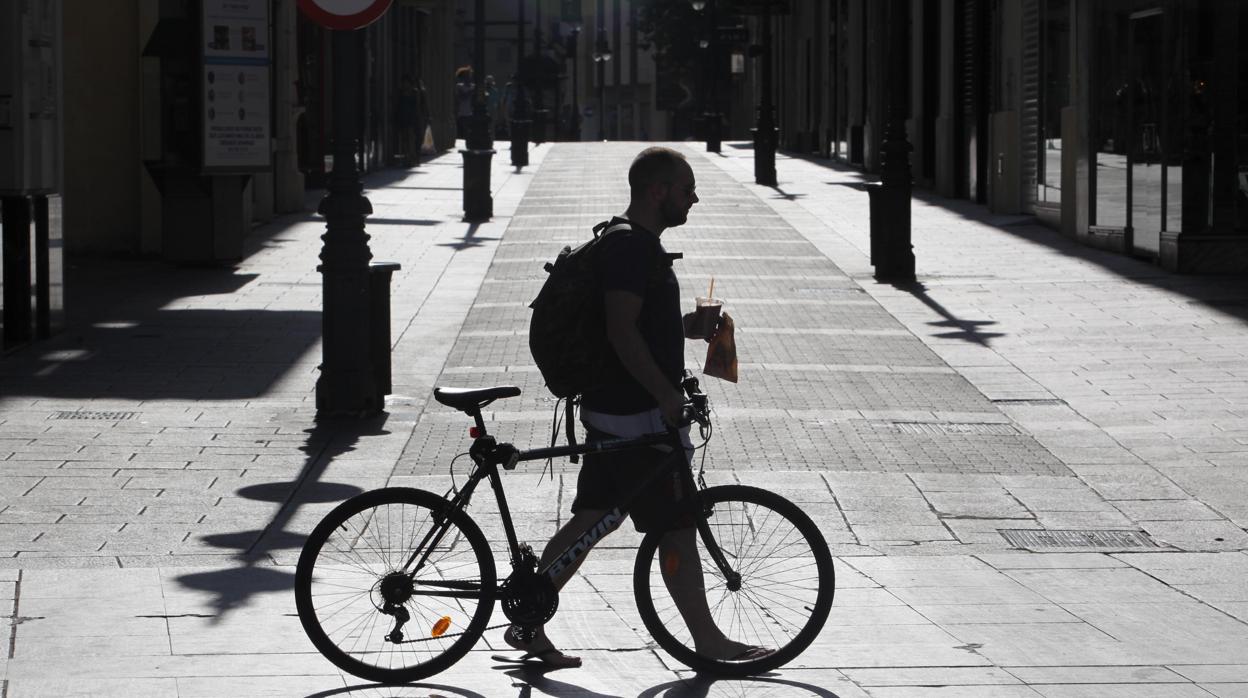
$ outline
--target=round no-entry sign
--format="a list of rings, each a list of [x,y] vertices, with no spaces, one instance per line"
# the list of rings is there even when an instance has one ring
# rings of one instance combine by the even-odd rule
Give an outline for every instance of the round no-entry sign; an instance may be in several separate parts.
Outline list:
[[[338,30],[350,30],[362,28],[378,19],[392,5],[392,0],[298,0],[298,6],[310,19],[327,28]]]

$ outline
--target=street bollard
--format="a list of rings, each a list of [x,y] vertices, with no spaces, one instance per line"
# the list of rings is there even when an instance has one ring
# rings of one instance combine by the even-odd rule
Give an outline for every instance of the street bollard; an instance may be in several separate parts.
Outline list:
[[[369,265],[370,323],[370,359],[378,392],[378,404],[384,404],[384,396],[392,393],[391,341],[390,324],[390,287],[392,274],[401,268],[400,264],[392,262],[374,262]]]
[[[869,198],[869,262],[873,267],[882,263],[881,248],[882,231],[878,229],[883,218],[883,213],[880,209],[883,204],[882,183],[872,183],[864,186]]]

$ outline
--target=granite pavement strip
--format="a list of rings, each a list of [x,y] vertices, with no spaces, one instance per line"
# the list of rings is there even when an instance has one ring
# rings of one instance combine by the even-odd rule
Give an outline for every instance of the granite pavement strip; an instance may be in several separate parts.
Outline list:
[[[71,331],[0,361],[0,583],[12,605],[3,695],[236,696],[256,695],[497,696],[555,695],[1122,696],[1248,695],[1248,596],[1245,545],[1245,286],[1238,281],[1173,277],[1143,263],[1081,248],[1021,217],[993,217],[968,204],[921,196],[914,204],[920,287],[875,285],[866,262],[866,201],[857,173],[781,156],[777,189],[752,185],[748,147],[728,142],[721,157],[686,144],[702,198],[686,226],[666,233],[689,304],[711,279],[738,324],[743,378],[736,386],[707,379],[718,431],[706,454],[708,481],[762,484],[804,504],[838,554],[838,595],[829,625],[807,654],[771,677],[700,684],[653,647],[633,609],[627,573],[636,536],[627,530],[609,538],[565,592],[552,632],[588,657],[585,669],[530,675],[494,665],[495,635],[454,668],[421,685],[379,688],[338,672],[311,649],[293,614],[291,567],[305,533],[337,500],[386,483],[444,490],[447,463],[466,443],[464,417],[429,400],[431,385],[519,384],[525,394],[491,406],[491,427],[501,437],[532,445],[548,437],[552,409],[525,349],[526,304],[542,280],[541,263],[626,202],[622,175],[638,144],[564,144],[534,148],[534,165],[518,175],[495,158],[496,218],[480,227],[460,223],[459,156],[449,154],[413,172],[380,172],[368,181],[374,258],[403,263],[393,288],[395,392],[385,417],[365,424],[314,424],[312,388],[319,359],[319,219],[293,215],[253,232],[246,260],[233,270],[174,269],[142,263],[93,264],[73,271]],[[559,521],[574,492],[574,471],[558,463],[551,474],[509,473],[509,496],[524,538],[539,542]],[[998,529],[1139,530],[1151,534],[1155,548],[1019,550]],[[501,537],[491,502],[483,496],[473,508],[491,540]],[[688,361],[700,364],[700,347],[690,343]]]

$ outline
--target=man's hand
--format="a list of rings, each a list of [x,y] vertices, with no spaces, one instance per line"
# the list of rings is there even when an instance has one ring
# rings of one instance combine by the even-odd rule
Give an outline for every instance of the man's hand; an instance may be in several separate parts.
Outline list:
[[[685,339],[702,339],[709,344],[722,325],[723,314],[717,319],[715,328],[710,335],[704,337],[700,335],[696,334],[696,312],[687,313],[682,316],[684,333]]]
[[[659,399],[659,407],[663,418],[670,426],[678,426],[682,416],[684,401],[683,393],[679,390],[673,387],[663,396]]]

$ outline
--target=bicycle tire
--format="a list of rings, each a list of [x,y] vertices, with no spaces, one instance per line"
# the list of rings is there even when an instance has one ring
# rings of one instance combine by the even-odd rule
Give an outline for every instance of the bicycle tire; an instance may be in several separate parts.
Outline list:
[[[742,576],[740,589],[730,590],[726,579],[707,551],[703,532],[698,534],[698,547],[711,616],[724,635],[735,641],[776,650],[762,658],[737,661],[699,655],[688,629],[663,582],[659,563],[659,543],[667,531],[660,529],[646,533],[640,545],[634,571],[634,593],[642,621],[660,647],[677,660],[695,671],[724,676],[746,676],[773,670],[793,660],[813,642],[827,619],[835,591],[835,579],[830,550],[814,522],[795,504],[772,492],[737,484],[710,488],[701,493],[701,505],[689,504],[675,518],[692,514],[701,529],[703,519],[732,567]]]
[[[406,488],[386,488],[363,493],[337,506],[315,527],[303,547],[296,570],[295,597],[300,622],[316,649],[339,668],[356,676],[377,682],[398,683],[422,679],[447,669],[466,654],[485,630],[495,601],[496,570],[493,555],[480,529],[463,510],[450,512],[450,526],[411,588],[446,589],[448,584],[480,588],[480,595],[472,599],[422,595],[416,591],[400,605],[411,615],[399,644],[386,639],[395,624],[394,616],[380,612],[381,582],[406,562],[427,531],[435,515],[446,515],[449,503],[434,493]],[[452,618],[450,627],[437,634],[434,628],[444,616]],[[454,572],[450,581],[443,575]]]

